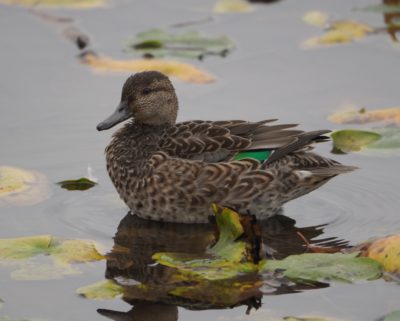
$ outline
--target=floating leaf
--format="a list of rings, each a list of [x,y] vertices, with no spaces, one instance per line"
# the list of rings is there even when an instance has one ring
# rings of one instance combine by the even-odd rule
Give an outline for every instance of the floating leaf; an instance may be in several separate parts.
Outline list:
[[[20,168],[5,166],[0,166],[0,205],[13,205],[22,206],[33,205],[42,201],[48,198],[48,187],[47,180],[44,175],[36,172],[31,172]]]
[[[355,21],[347,20],[338,21],[332,22],[330,26],[327,30],[325,34],[319,37],[309,39],[304,43],[304,47],[313,47],[321,45],[328,45],[351,42],[355,40],[360,39],[364,37],[369,33],[375,31],[370,26]]]
[[[352,282],[358,280],[372,280],[381,277],[381,265],[377,262],[371,259],[363,257],[362,258],[355,256],[358,254],[345,254],[337,253],[333,254],[315,253],[306,253],[299,255],[293,255],[281,260],[268,260],[264,268],[269,271],[282,270],[284,275],[291,280],[296,281],[314,282],[328,280],[333,280],[347,282]]]
[[[243,0],[218,0],[214,7],[213,11],[217,13],[241,13],[253,11],[254,9],[247,1]]]
[[[122,287],[111,280],[103,280],[90,285],[78,288],[76,292],[81,295],[88,299],[97,300],[106,300],[113,299],[122,295],[123,293],[123,287]]]
[[[97,183],[85,177],[82,178],[73,180],[66,180],[56,183],[59,185],[63,188],[69,190],[81,190],[81,191],[89,189],[97,185]]]
[[[55,238],[49,235],[41,235],[37,236],[11,239],[0,239],[0,263],[11,264],[17,264],[20,268],[12,273],[12,277],[16,279],[56,279],[66,275],[79,273],[79,271],[72,267],[70,263],[81,263],[97,261],[105,258],[97,250],[93,242],[84,240],[70,240]],[[52,263],[48,263],[39,261],[41,254],[50,258]]]
[[[400,321],[400,310],[397,310],[390,313],[391,314],[386,315],[382,321]]]
[[[355,10],[363,11],[367,11],[379,13],[388,14],[395,14],[400,13],[400,5],[392,4],[379,4],[375,5],[371,5],[364,7],[359,8],[355,8]]]
[[[98,7],[104,5],[104,0],[39,0],[41,1],[33,0],[0,0],[0,4],[1,3],[9,5],[14,5],[25,6],[30,7],[39,5],[42,6],[55,7],[78,8],[82,9]]]
[[[91,53],[87,53],[81,57],[81,62],[95,69],[103,71],[126,72],[138,72],[152,70],[156,70],[170,76],[175,76],[186,82],[201,83],[206,83],[213,82],[214,78],[209,74],[194,66],[189,64],[171,60],[157,59],[120,60],[115,60],[111,58],[103,57],[99,57]]]
[[[360,151],[362,148],[367,146],[381,139],[381,135],[375,132],[362,130],[357,130],[350,129],[346,130],[342,130],[336,131],[330,135],[333,141],[334,150],[335,150],[347,153],[348,152]]]
[[[310,11],[305,14],[302,19],[303,19],[303,21],[311,25],[317,26],[319,27],[323,27],[327,24],[328,20],[328,16],[326,13],[319,11],[313,10],[315,11]]]
[[[332,122],[339,124],[362,124],[374,122],[378,122],[382,121],[387,123],[391,123],[400,124],[400,107],[392,107],[394,108],[379,109],[368,111],[364,108],[357,110],[354,108],[337,112],[329,116],[328,119]]]
[[[373,130],[376,132],[381,135],[381,139],[367,146],[369,150],[370,149],[399,149],[400,147],[400,128],[398,127],[386,127],[384,128],[374,128]]]
[[[362,255],[375,260],[381,264],[387,272],[398,274],[400,275],[400,235],[395,235],[386,237],[375,240],[369,243],[364,247],[363,246]]]
[[[145,56],[149,55],[153,57],[176,56],[181,57],[202,59],[205,55],[213,55],[226,56],[235,47],[231,41],[227,36],[211,37],[205,37],[194,31],[189,31],[179,34],[171,34],[159,29],[152,29],[138,34],[135,40],[132,44],[129,44],[129,48],[138,52]]]

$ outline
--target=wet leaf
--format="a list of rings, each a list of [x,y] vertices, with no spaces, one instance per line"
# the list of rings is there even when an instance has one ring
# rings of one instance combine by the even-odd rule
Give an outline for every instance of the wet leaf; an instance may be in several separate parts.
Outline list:
[[[323,27],[327,24],[328,20],[328,16],[326,13],[319,11],[313,10],[315,11],[310,11],[305,14],[302,19],[303,19],[303,21],[311,25],[317,26],[319,27]]]
[[[400,5],[392,4],[379,4],[375,5],[370,5],[365,7],[357,8],[356,9],[356,10],[363,11],[367,11],[379,13],[388,14],[393,14],[400,13]]]
[[[340,254],[342,253],[328,254],[306,253],[299,255],[293,255],[281,260],[268,260],[264,268],[269,271],[282,270],[284,275],[291,280],[303,282],[313,282],[329,280],[348,282],[353,282],[357,280],[372,280],[381,277],[381,265],[377,262],[371,259],[364,257],[360,258],[356,256],[358,254]]]
[[[233,43],[227,36],[209,37],[202,36],[202,35],[195,31],[189,31],[179,34],[172,34],[159,29],[153,29],[138,34],[133,44],[129,44],[129,48],[138,52],[145,56],[149,55],[158,58],[166,56],[175,56],[189,58],[196,58],[201,59],[207,55],[211,55],[226,56],[234,47]]]
[[[381,135],[381,139],[367,146],[369,150],[370,149],[399,149],[400,147],[400,128],[398,127],[386,127],[384,128],[374,128],[373,130],[376,132]]]
[[[394,311],[384,317],[385,318],[381,320],[384,321],[400,321],[400,310],[395,310],[397,311]]]
[[[217,13],[239,13],[250,12],[254,10],[254,9],[247,1],[243,0],[218,0],[214,7],[213,11]]]
[[[106,300],[113,299],[122,295],[123,293],[123,287],[122,287],[111,280],[103,280],[90,285],[78,288],[76,292],[81,295],[88,299],[97,300]]]
[[[326,30],[325,34],[319,37],[312,38],[308,40],[303,44],[305,48],[310,48],[323,45],[330,45],[342,43],[347,43],[364,37],[368,34],[374,31],[371,27],[365,24],[360,23],[356,21],[346,20],[340,21],[335,21],[331,23],[330,27]]]
[[[123,72],[138,72],[152,70],[157,70],[169,76],[177,77],[183,81],[202,84],[212,82],[215,80],[211,75],[192,65],[172,60],[156,59],[119,60],[115,60],[111,58],[103,57],[99,57],[91,53],[87,53],[81,57],[82,63],[86,64],[96,70],[102,71]]]
[[[48,187],[47,180],[44,175],[36,172],[32,172],[19,168],[7,166],[0,166],[0,205],[11,205],[24,206],[33,205],[42,201],[48,198]]]
[[[381,135],[375,132],[370,131],[350,129],[336,131],[331,134],[331,136],[333,143],[334,150],[342,151],[346,153],[349,152],[354,152],[359,151],[363,148],[371,144],[380,140],[381,139]]]
[[[0,263],[7,264],[15,264],[19,266],[17,270],[12,272],[11,276],[16,279],[32,280],[57,279],[65,275],[75,274],[80,272],[70,264],[75,263],[83,263],[97,261],[105,258],[97,250],[93,242],[84,240],[70,240],[55,238],[49,235],[40,235],[38,236],[9,239],[0,239]],[[51,260],[44,260],[43,255]]]
[[[25,6],[30,7],[38,5],[48,7],[58,7],[75,8],[79,8],[81,9],[98,7],[104,5],[104,0],[39,0],[41,1],[33,0],[0,0],[0,3],[11,5]]]
[[[364,108],[358,110],[353,108],[346,110],[339,111],[329,116],[328,119],[332,122],[339,124],[362,124],[374,122],[383,122],[391,124],[400,124],[400,107],[392,107],[394,108],[378,109],[369,111]]]
[[[400,275],[400,235],[395,235],[386,237],[375,240],[369,243],[364,247],[362,251],[362,255],[371,259],[375,260],[381,264],[387,272],[394,273]]]
[[[72,190],[81,190],[81,191],[89,189],[97,185],[97,183],[85,177],[73,180],[66,180],[56,183],[62,187],[63,188],[71,191]]]

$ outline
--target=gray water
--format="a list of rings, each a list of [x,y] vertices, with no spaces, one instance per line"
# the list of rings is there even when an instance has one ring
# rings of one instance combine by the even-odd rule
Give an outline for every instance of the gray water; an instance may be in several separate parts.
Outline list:
[[[129,209],[119,199],[105,171],[104,149],[113,131],[97,133],[94,126],[113,110],[119,101],[121,86],[129,73],[98,73],[79,63],[77,47],[62,36],[63,25],[41,19],[24,8],[0,5],[1,48],[0,53],[0,132],[1,164],[20,167],[44,173],[51,182],[84,176],[89,163],[99,179],[99,185],[85,192],[69,192],[52,183],[50,199],[33,206],[0,208],[0,239],[48,233],[62,237],[95,240],[111,250],[118,225]],[[354,43],[310,50],[301,49],[300,45],[305,39],[321,34],[321,30],[303,23],[300,17],[308,11],[316,9],[328,12],[335,18],[352,18],[376,27],[384,26],[382,14],[355,12],[351,8],[372,4],[373,0],[302,1],[286,0],[270,5],[258,5],[253,13],[232,15],[215,15],[213,21],[191,27],[207,34],[228,34],[238,46],[226,59],[211,57],[195,64],[213,74],[218,81],[204,85],[188,84],[173,78],[180,102],[179,120],[196,119],[249,119],[279,118],[283,122],[298,122],[303,130],[342,128],[329,122],[327,116],[341,106],[351,104],[373,108],[398,106],[400,98],[399,81],[400,70],[399,47],[386,33],[375,34]],[[370,238],[400,232],[399,217],[399,155],[330,154],[330,142],[318,147],[318,152],[347,164],[358,166],[359,170],[336,178],[320,189],[285,206],[284,215],[296,220],[296,227],[326,225],[320,238],[336,237],[356,244]],[[244,306],[233,309],[194,311],[178,307],[179,320],[261,320],[288,315],[323,315],[349,320],[372,321],[393,310],[400,309],[399,288],[396,284],[380,280],[353,285],[333,284],[329,288],[263,298],[263,307],[246,315]],[[107,7],[87,10],[49,10],[52,14],[74,18],[74,24],[90,36],[93,49],[103,54],[124,59],[131,57],[122,52],[123,43],[140,31],[156,27],[166,27],[179,22],[197,20],[210,16],[214,1],[125,1],[112,1]],[[84,273],[59,280],[43,281],[15,281],[10,278],[10,270],[2,267],[0,271],[0,298],[6,301],[0,313],[15,319],[36,318],[58,321],[106,320],[95,310],[99,308],[126,312],[133,307],[120,299],[99,302],[84,299],[75,294],[76,288],[104,279],[105,261],[82,267]],[[121,317],[115,320],[151,320],[156,307]],[[176,308],[172,307],[172,312],[159,319],[174,320]],[[172,242],[180,242],[178,232]]]

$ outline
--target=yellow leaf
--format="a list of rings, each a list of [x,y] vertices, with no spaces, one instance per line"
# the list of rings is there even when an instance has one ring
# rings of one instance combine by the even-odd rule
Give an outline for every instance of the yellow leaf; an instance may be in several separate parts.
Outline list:
[[[303,45],[306,47],[314,47],[320,45],[328,45],[351,42],[357,39],[361,39],[374,30],[367,25],[355,21],[347,20],[333,22],[325,34],[319,37],[312,38],[306,41]]]
[[[302,19],[303,19],[303,21],[311,25],[317,26],[320,27],[324,27],[328,21],[328,16],[326,13],[314,10],[315,11],[310,11],[305,14]]]
[[[104,0],[0,0],[0,3],[11,5],[25,6],[30,7],[38,5],[42,6],[51,7],[56,7],[77,8],[82,9],[103,6],[104,4]]]
[[[387,272],[395,273],[400,275],[400,235],[395,235],[379,239],[378,239],[369,244],[368,248],[363,252],[363,255],[370,258],[375,260],[382,264],[382,265]]]
[[[215,5],[213,11],[217,13],[237,13],[248,12],[253,11],[253,8],[247,1],[243,0],[219,0]]]
[[[81,61],[96,70],[120,72],[139,72],[143,71],[156,70],[168,75],[177,77],[184,81],[196,83],[206,83],[213,82],[214,78],[211,75],[192,65],[172,60],[156,59],[146,59],[124,60],[115,60],[111,58],[103,57],[99,57],[93,54],[88,53],[82,57]]]
[[[47,184],[46,178],[41,174],[14,167],[4,166],[0,166],[0,205],[32,205],[42,201],[48,197]]]
[[[52,239],[51,235],[39,235],[37,236],[16,238],[14,239],[0,239],[0,260],[6,260],[23,259],[47,252],[50,246]]]
[[[354,108],[337,112],[329,116],[328,119],[332,122],[339,124],[362,124],[374,122],[383,121],[389,123],[393,123],[400,124],[400,107],[394,107],[392,108],[380,109],[368,111],[363,108],[359,110],[357,110]]]
[[[54,260],[59,263],[69,264],[70,263],[82,263],[96,261],[101,260],[106,258],[98,252],[93,242],[84,240],[63,240],[59,245],[55,247],[53,254]]]
[[[76,292],[81,295],[88,299],[101,300],[112,299],[119,296],[123,294],[123,287],[110,280],[104,280],[90,285],[78,288]]]

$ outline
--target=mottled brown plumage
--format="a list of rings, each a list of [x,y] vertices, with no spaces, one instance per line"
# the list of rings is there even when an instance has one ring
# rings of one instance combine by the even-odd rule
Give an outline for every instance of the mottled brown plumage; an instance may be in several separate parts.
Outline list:
[[[310,152],[312,143],[327,140],[323,135],[329,131],[304,132],[293,128],[294,124],[275,125],[273,120],[250,122],[240,120],[224,121],[192,121],[175,123],[178,109],[178,103],[174,89],[168,78],[160,73],[152,71],[132,75],[125,83],[122,92],[121,102],[114,114],[97,126],[99,130],[107,129],[124,120],[134,118],[116,133],[106,150],[107,168],[111,179],[121,197],[136,215],[143,218],[173,222],[198,223],[207,222],[213,202],[232,208],[242,213],[255,214],[258,219],[265,219],[277,213],[284,203],[312,191],[334,176],[355,169]],[[241,152],[253,150],[274,151],[268,160],[260,160],[249,158],[234,160]]]

